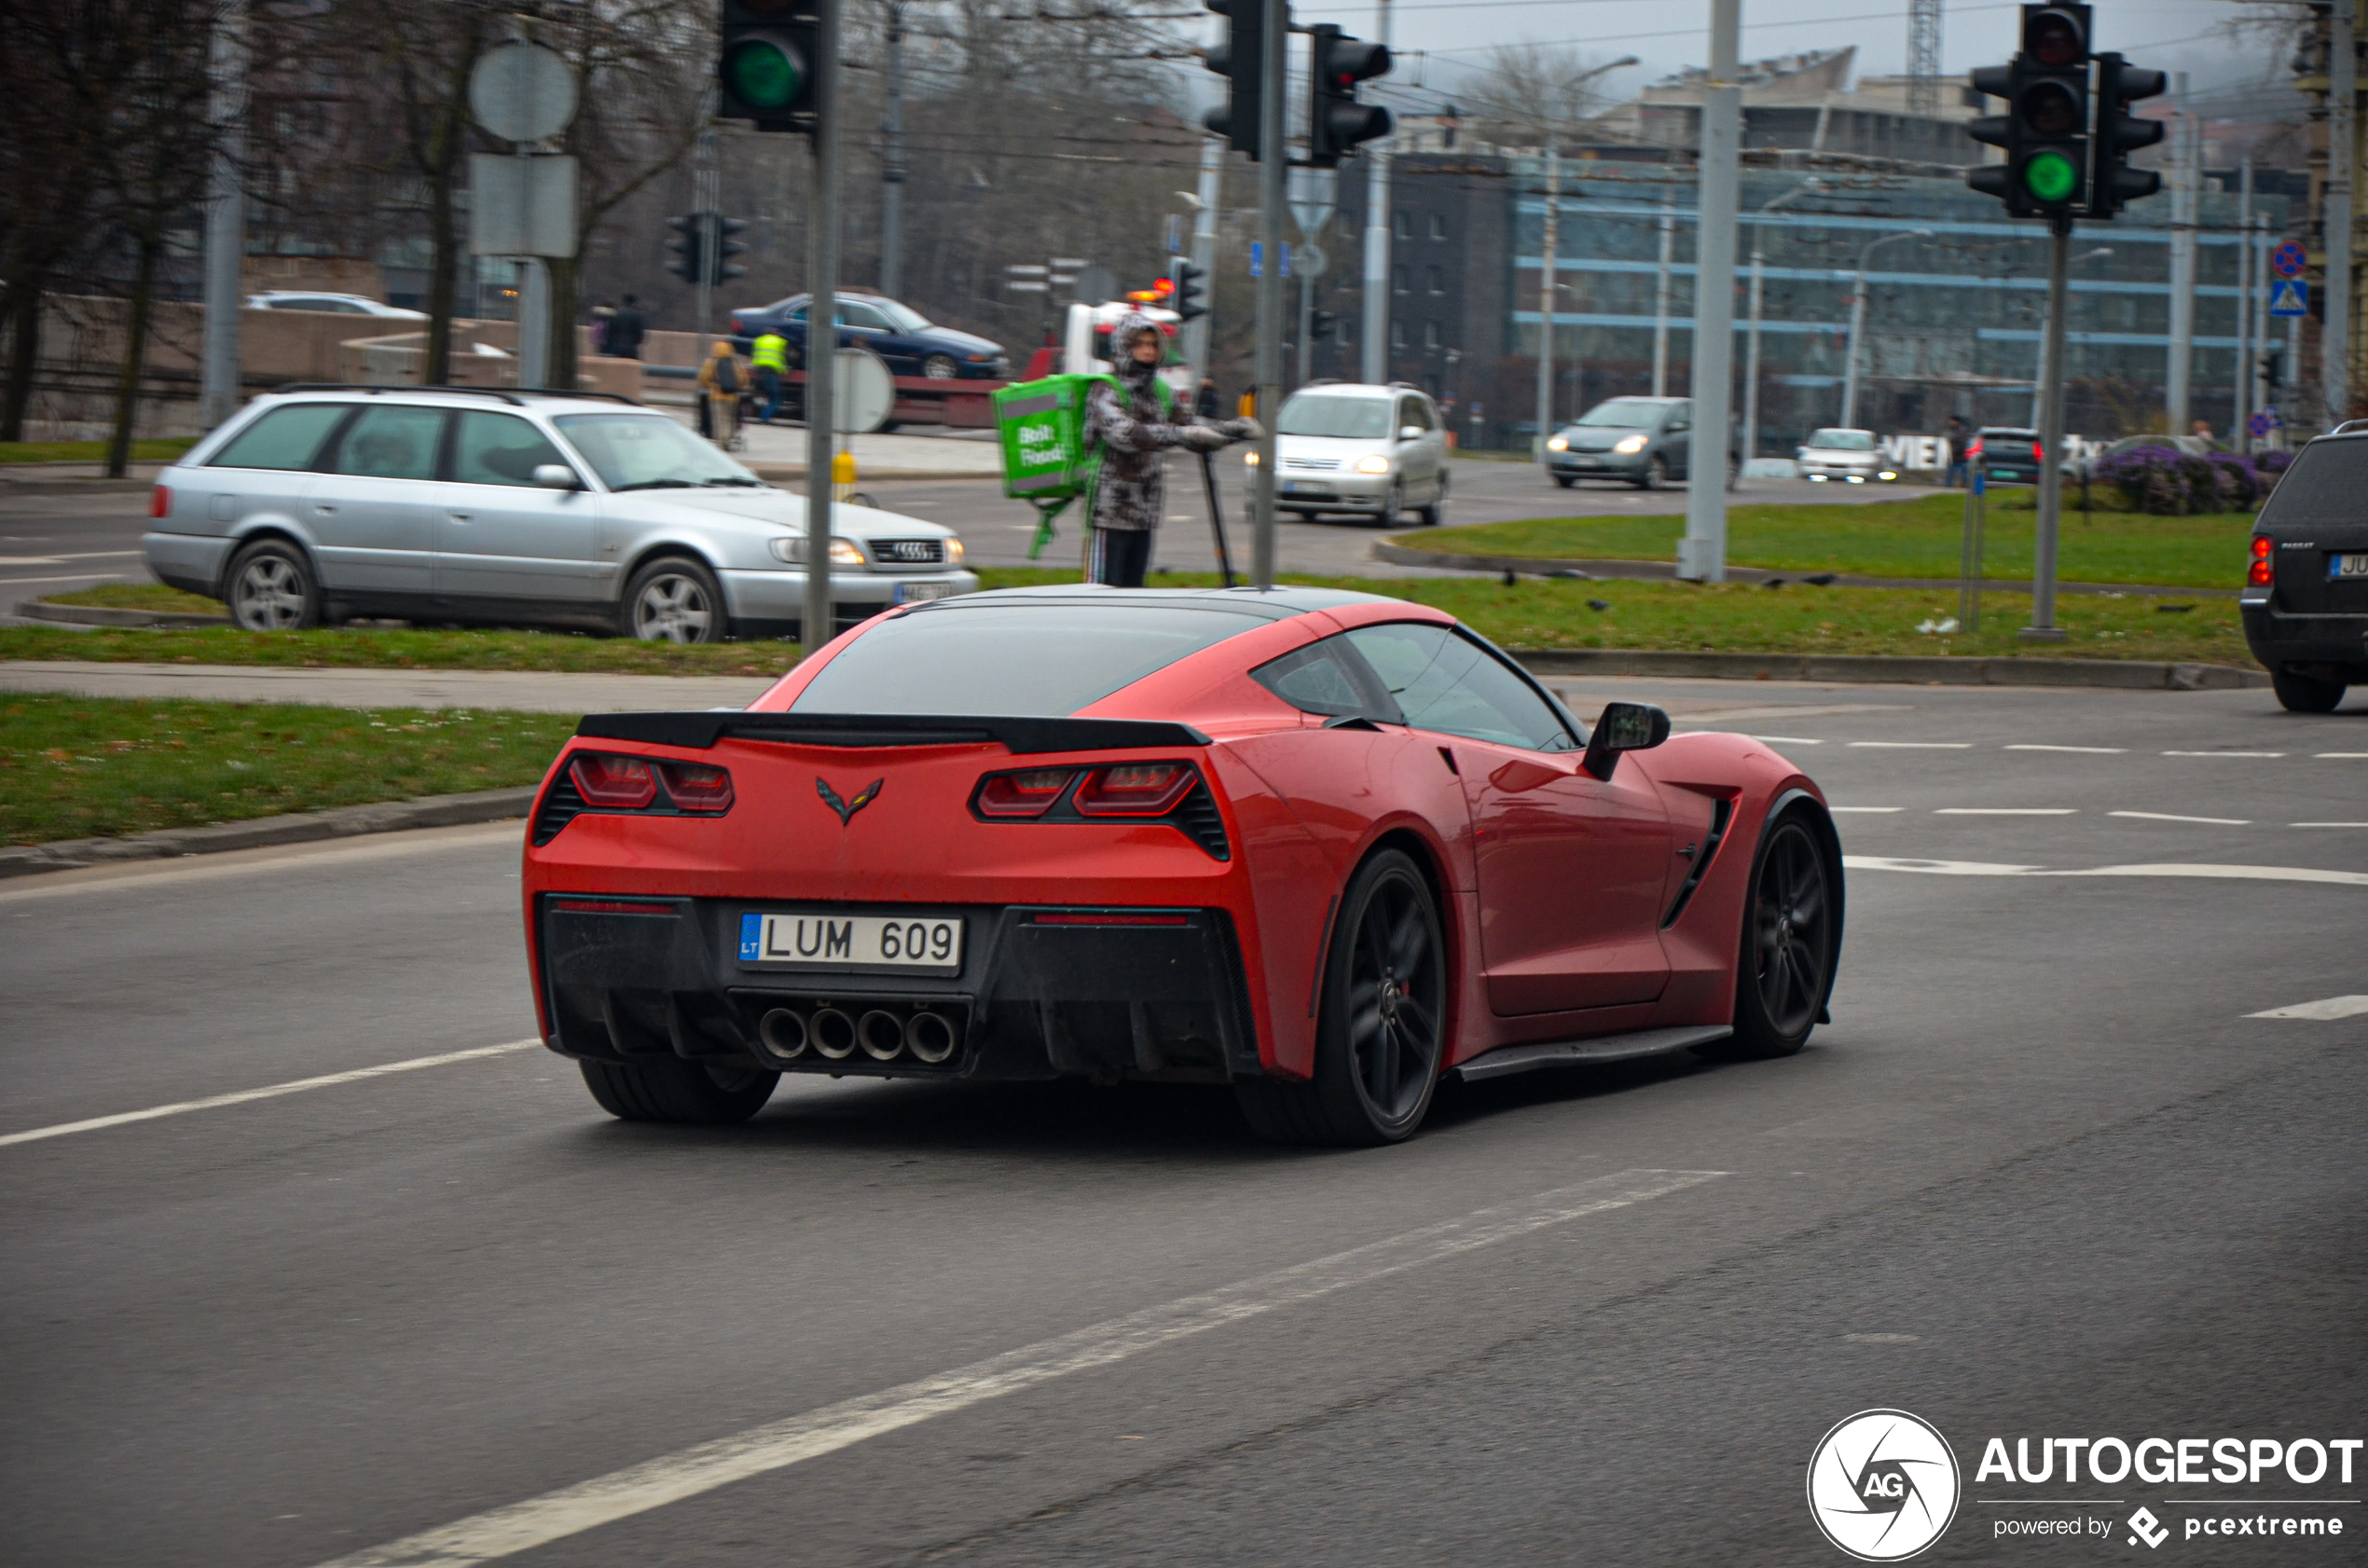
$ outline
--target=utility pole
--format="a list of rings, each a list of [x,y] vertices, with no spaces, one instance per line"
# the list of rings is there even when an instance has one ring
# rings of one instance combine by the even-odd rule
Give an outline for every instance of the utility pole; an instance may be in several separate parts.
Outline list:
[[[807,440],[805,485],[805,588],[800,637],[808,654],[829,640],[835,632],[830,551],[833,530],[833,374],[836,343],[836,299],[839,255],[839,206],[843,134],[839,113],[840,44],[843,0],[813,0],[818,21],[814,72],[814,191],[809,234],[809,299],[805,350]]]
[[[1882,245],[1904,240],[1931,237],[1934,231],[1929,227],[1877,237],[1863,247],[1854,276],[1852,309],[1846,347],[1846,361],[1840,422],[1843,428],[1855,428],[1855,406],[1860,382],[1861,342],[1868,295],[1867,270],[1873,252]]]
[[[695,287],[696,348],[701,358],[705,358],[711,330],[713,281],[720,260],[720,177],[716,132],[710,130],[699,134],[695,152],[695,196],[700,263]]]
[[[1218,208],[1221,198],[1221,175],[1225,141],[1210,133],[1202,144],[1196,210],[1189,259],[1206,283],[1212,279],[1217,249]],[[1201,379],[1209,373],[1209,347],[1212,317],[1205,314],[1184,324],[1184,352],[1191,369],[1195,397]]]
[[[2265,412],[2272,407],[2271,391],[2261,363],[2270,351],[2270,326],[2266,309],[2268,289],[2267,281],[2268,234],[2266,213],[2256,213],[2245,242],[2252,254],[2253,288],[2244,306],[2251,318],[2253,352],[2245,373],[2252,389],[2251,406]],[[2264,435],[2265,442],[2273,444],[2279,439],[2274,429]]]
[[[2351,399],[2352,272],[2355,163],[2357,149],[2357,0],[2338,0],[2331,7],[2328,121],[2328,158],[2323,209],[2324,283],[2321,383],[2325,427],[2332,430],[2347,417]]]
[[[1756,458],[1756,447],[1761,348],[1761,332],[1764,298],[1764,255],[1756,238],[1750,260],[1747,345],[1742,428],[1742,456],[1746,464]]]
[[[901,0],[888,0],[886,44],[885,107],[883,131],[882,217],[879,284],[882,294],[897,298],[902,293],[902,188],[907,178],[902,157],[902,96],[903,5]]]
[[[1692,363],[1693,436],[1688,464],[1687,529],[1679,547],[1677,576],[1693,582],[1723,582],[1727,534],[1727,490],[1733,351],[1733,303],[1742,121],[1739,50],[1741,0],[1712,0],[1709,77],[1704,94],[1698,206],[1697,270]]]
[[[1555,351],[1554,327],[1558,290],[1557,274],[1559,241],[1559,157],[1552,128],[1549,128],[1549,142],[1544,153],[1544,208],[1540,296],[1540,332],[1537,360],[1535,433],[1533,444],[1533,459],[1543,460],[1545,442],[1552,433],[1553,381]]]
[[[1657,280],[1652,396],[1667,396],[1669,348],[1669,316],[1675,211],[1674,194],[1664,196],[1659,221],[1659,235]]]
[[[1374,143],[1365,153],[1368,161],[1361,333],[1361,379],[1367,383],[1381,384],[1388,380],[1391,252],[1391,190],[1389,142],[1384,139]],[[1386,47],[1391,37],[1389,0],[1377,0],[1376,39]]]
[[[1261,8],[1261,83],[1260,97],[1260,234],[1263,262],[1257,282],[1254,328],[1256,410],[1263,433],[1256,444],[1258,460],[1252,487],[1253,585],[1260,589],[1272,589],[1275,573],[1276,425],[1281,401],[1281,340],[1284,310],[1282,254],[1288,165],[1286,128],[1288,7],[1284,0],[1267,0]]]
[[[226,8],[212,39],[213,94],[210,111],[215,141],[205,226],[204,313],[200,423],[209,431],[236,413],[241,402],[241,275],[245,232],[243,194],[240,173],[246,91],[245,20],[243,7]]]
[[[2031,624],[2018,631],[2020,639],[2035,641],[2062,641],[2066,634],[2054,624],[2065,408],[2063,377],[2072,218],[2060,213],[2050,220],[2047,313],[2042,339],[2040,427],[2041,436]]]
[[[2196,231],[2199,188],[2196,160],[2196,118],[2184,105],[2189,102],[2188,74],[2180,72],[2175,78],[2182,117],[2174,159],[2167,399],[2168,423],[2173,436],[2186,434],[2190,424],[2196,272]]]
[[[2233,422],[2230,434],[2239,451],[2249,450],[2252,351],[2251,299],[2254,287],[2251,270],[2252,246],[2253,171],[2249,154],[2239,161],[2239,219],[2237,250],[2236,366],[2232,380]]]

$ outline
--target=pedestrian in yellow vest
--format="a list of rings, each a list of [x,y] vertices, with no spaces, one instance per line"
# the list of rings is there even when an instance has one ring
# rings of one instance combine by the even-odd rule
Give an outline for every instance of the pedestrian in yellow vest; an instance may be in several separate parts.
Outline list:
[[[709,434],[719,447],[730,449],[738,437],[739,400],[745,386],[745,377],[728,341],[715,340],[709,358],[701,364],[696,381],[704,393]]]
[[[788,370],[788,339],[769,328],[753,341],[750,358],[759,406],[757,411],[760,423],[770,424],[778,411],[783,396],[783,379]]]

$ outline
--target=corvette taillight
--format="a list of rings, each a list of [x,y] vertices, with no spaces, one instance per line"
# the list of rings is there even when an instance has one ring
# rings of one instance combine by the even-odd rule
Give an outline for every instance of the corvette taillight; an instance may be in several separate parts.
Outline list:
[[[1115,764],[1095,769],[1078,789],[1073,802],[1080,814],[1091,817],[1160,817],[1173,810],[1193,785],[1196,776],[1190,764],[1178,762]]]
[[[729,810],[735,798],[730,773],[720,767],[697,763],[666,763],[658,765],[667,789],[678,808],[687,813],[716,814]]]
[[[2273,585],[2273,567],[2271,557],[2273,543],[2268,535],[2255,535],[2251,542],[2251,559],[2247,578],[2248,586],[2268,586]]]
[[[647,760],[637,757],[580,751],[571,761],[571,776],[577,791],[588,805],[600,808],[640,810],[654,804],[658,789],[655,771]]]
[[[977,810],[984,816],[1002,819],[1027,819],[1042,817],[1059,800],[1077,773],[1073,768],[1052,768],[988,775],[982,782],[976,796]]]

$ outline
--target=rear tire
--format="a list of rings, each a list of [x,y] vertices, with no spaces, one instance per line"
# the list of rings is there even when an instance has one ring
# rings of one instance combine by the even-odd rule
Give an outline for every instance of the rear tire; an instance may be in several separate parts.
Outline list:
[[[622,1064],[585,1060],[578,1063],[587,1089],[604,1110],[623,1121],[694,1124],[731,1124],[746,1121],[764,1106],[777,1086],[779,1075],[771,1071],[725,1067],[698,1062],[667,1059]]]
[[[1787,812],[1766,831],[1755,859],[1741,933],[1732,1037],[1705,1053],[1727,1059],[1767,1059],[1792,1055],[1802,1049],[1824,1011],[1833,983],[1840,936],[1840,872],[1807,808]]]
[[[2325,680],[2283,670],[2273,671],[2273,690],[2281,707],[2292,712],[2320,714],[2332,712],[2342,703],[2347,688],[2344,682]]]
[[[1557,475],[1552,476],[1556,485],[1561,488],[1566,489],[1572,488],[1576,482],[1576,477]]]
[[[238,554],[226,576],[227,607],[235,624],[244,629],[259,632],[308,629],[320,626],[324,608],[320,586],[303,550],[282,539],[266,539],[249,545]]]
[[[1256,1080],[1235,1085],[1237,1099],[1254,1132],[1274,1142],[1372,1146],[1401,1141],[1420,1127],[1435,1093],[1446,1045],[1447,978],[1443,932],[1435,899],[1414,860],[1399,850],[1384,850],[1367,860],[1352,879],[1327,953],[1315,1076],[1304,1084]]]

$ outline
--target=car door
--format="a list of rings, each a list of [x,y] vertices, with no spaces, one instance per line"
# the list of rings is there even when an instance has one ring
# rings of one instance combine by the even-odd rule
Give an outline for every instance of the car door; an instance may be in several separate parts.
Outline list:
[[[1390,435],[1393,454],[1397,459],[1410,502],[1427,498],[1436,480],[1436,461],[1422,434],[1401,439],[1403,432],[1411,428],[1420,432],[1425,422],[1417,398],[1402,394],[1394,405]]]
[[[323,585],[333,592],[423,599],[430,594],[438,506],[437,462],[448,409],[396,403],[369,403],[345,426],[321,463],[323,474],[305,502],[307,528],[314,539]]]
[[[305,502],[319,478],[313,468],[339,425],[354,412],[352,405],[338,403],[296,403],[264,413],[232,438],[205,465],[200,482],[186,487],[187,494],[176,496],[176,517],[190,518],[190,531],[238,534],[279,523],[314,541],[317,562],[319,539]],[[203,523],[197,521],[201,504]]]
[[[847,300],[840,303],[841,346],[861,347],[877,354],[888,363],[893,372],[901,374],[911,373],[893,357],[892,334],[888,320],[874,308],[860,301]]]
[[[448,479],[441,486],[434,588],[439,597],[591,602],[606,598],[613,572],[600,553],[596,500],[588,488],[558,491],[533,484],[533,470],[547,463],[574,467],[530,420],[513,414],[473,409],[457,412]]]
[[[1671,476],[1682,478],[1689,475],[1692,413],[1690,400],[1675,404],[1666,418],[1663,429],[1662,452]]]
[[[1345,634],[1389,690],[1411,727],[1449,738],[1473,824],[1485,984],[1493,1011],[1506,1016],[1651,1002],[1668,983],[1669,965],[1658,935],[1668,862],[1674,853],[1669,816],[1643,768],[1615,768],[1605,780],[1581,770],[1579,743],[1558,710],[1531,681],[1479,641],[1454,628],[1427,624],[1386,623]]]

